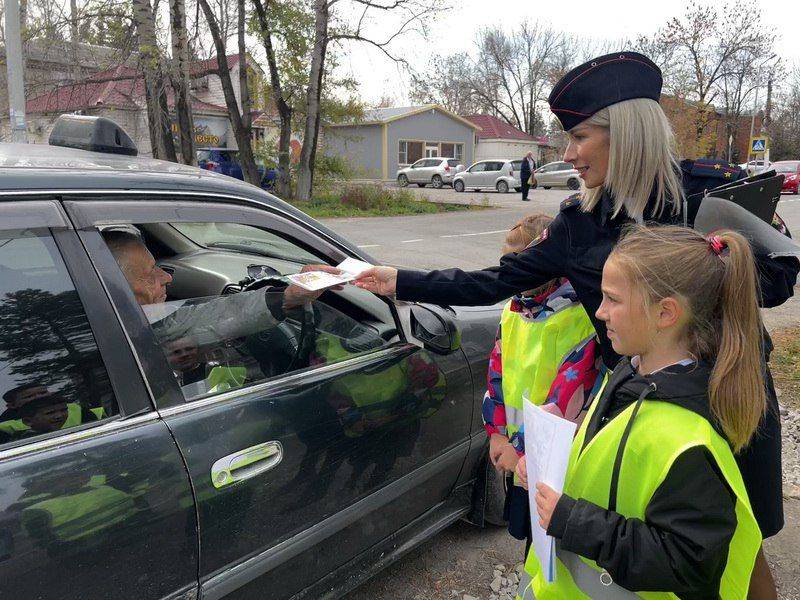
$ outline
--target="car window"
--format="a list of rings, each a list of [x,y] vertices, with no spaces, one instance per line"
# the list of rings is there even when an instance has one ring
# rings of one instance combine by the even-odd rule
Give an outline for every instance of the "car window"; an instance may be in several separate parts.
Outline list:
[[[511,168],[515,171],[521,170],[522,162],[521,160],[516,160],[511,162]]]
[[[451,167],[456,167],[461,163],[456,159],[449,159],[447,162],[447,164]]]
[[[40,436],[98,422],[118,414],[117,404],[102,360],[83,307],[64,263],[52,238],[46,230],[13,230],[0,232],[0,398],[0,445],[34,439]]]
[[[487,163],[481,162],[475,164],[467,170],[470,172],[471,173],[485,172],[484,171]]]
[[[800,167],[800,162],[785,162],[783,163],[775,163],[771,166],[773,167],[777,173],[796,173]]]
[[[259,228],[233,223],[176,223],[172,226],[196,244],[208,248],[224,248],[261,255],[282,258],[303,263],[319,263],[319,258],[312,253],[294,244],[275,234]]]
[[[570,163],[562,162],[558,164],[558,170],[562,171],[565,170],[572,170],[574,166]]]
[[[422,159],[417,161],[411,165],[411,168],[420,168],[425,166],[426,160],[427,159]]]
[[[428,159],[426,162],[425,166],[428,167],[436,167],[440,166],[441,162],[442,162],[441,159]]]
[[[289,240],[281,238],[282,246],[272,246],[267,254],[260,252],[262,246],[231,243],[209,245],[205,251],[174,254],[157,265],[143,240],[128,232],[103,231],[103,235],[125,276],[187,401],[253,385],[289,373],[334,363],[387,346],[390,335],[381,336],[383,324],[329,292],[324,297],[295,285],[287,287],[284,276],[299,272],[303,264],[294,259],[307,252]],[[205,228],[224,228],[222,223],[190,224],[171,223],[176,230],[193,232]],[[259,237],[259,230],[264,237],[277,235],[248,225],[236,225],[245,236],[240,242]],[[139,224],[151,244],[162,229]],[[241,287],[257,282],[269,284],[254,290]],[[158,240],[158,244],[170,244],[168,235]]]
[[[486,169],[487,173],[488,171],[495,172],[500,171],[502,168],[503,163],[501,162],[489,162],[491,163],[487,163]]]

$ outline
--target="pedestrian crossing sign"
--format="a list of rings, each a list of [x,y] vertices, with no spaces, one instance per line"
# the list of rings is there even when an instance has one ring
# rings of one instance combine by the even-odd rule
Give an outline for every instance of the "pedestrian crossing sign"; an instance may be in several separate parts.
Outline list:
[[[765,154],[769,146],[768,139],[769,138],[762,136],[751,138],[750,143],[750,152],[753,154]]]

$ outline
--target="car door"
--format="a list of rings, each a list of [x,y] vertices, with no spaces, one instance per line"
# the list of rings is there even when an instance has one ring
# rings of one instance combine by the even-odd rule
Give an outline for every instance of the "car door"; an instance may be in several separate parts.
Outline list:
[[[465,187],[470,188],[479,188],[481,185],[481,176],[485,168],[486,163],[482,161],[474,164],[467,169],[464,173],[464,179]]]
[[[497,179],[501,174],[502,162],[494,161],[490,161],[486,163],[485,169],[481,177],[482,187],[494,189],[496,184]]]
[[[424,177],[425,169],[424,171],[424,166],[428,159],[420,159],[411,165],[411,168],[408,172],[408,177],[410,182],[415,183],[419,183],[425,180]]]
[[[0,455],[0,597],[50,599],[176,598],[193,597],[197,590],[198,544],[194,499],[182,458],[164,422],[159,419],[107,296],[77,236],[57,201],[14,199],[13,194],[0,201]]]
[[[554,185],[554,181],[553,172],[557,168],[557,164],[553,163],[544,166],[539,170],[537,170],[536,174],[537,184],[543,187],[545,186],[550,187]]]
[[[203,598],[286,598],[315,583],[444,501],[456,481],[468,449],[472,386],[466,359],[461,351],[438,357],[407,341],[391,304],[351,286],[313,301],[311,315],[286,313],[280,323],[239,331],[224,339],[209,337],[217,322],[187,330],[178,341],[194,338],[196,356],[203,355],[204,380],[179,386],[175,378],[157,394],[157,404],[186,459],[197,499],[201,548],[200,577]],[[245,279],[251,266],[286,273],[298,270],[305,260],[337,263],[348,255],[332,240],[284,215],[208,197],[185,201],[165,200],[70,204],[70,210],[83,215],[83,225],[94,229],[108,222],[136,224],[164,255],[159,263],[175,277],[168,290],[184,303],[256,302],[257,309],[224,308],[213,313],[235,326],[275,303],[261,292],[187,300],[186,293],[206,296],[232,290],[239,278]],[[99,232],[93,229],[83,232],[116,302],[135,318],[134,328],[149,325],[109,252],[103,250]],[[183,369],[171,354],[178,349],[156,320],[148,333],[137,338],[137,352],[154,375]]]

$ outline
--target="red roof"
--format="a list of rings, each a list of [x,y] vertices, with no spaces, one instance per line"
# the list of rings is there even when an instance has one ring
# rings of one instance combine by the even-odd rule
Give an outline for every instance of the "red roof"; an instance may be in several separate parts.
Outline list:
[[[81,82],[60,87],[28,100],[26,104],[26,111],[31,114],[38,113],[69,112],[83,109],[105,107],[136,109],[143,108],[145,101],[144,80],[140,72],[133,68],[125,66],[119,66],[112,69],[96,73]],[[192,109],[198,112],[228,114],[227,108],[204,102],[192,97]],[[175,106],[172,90],[168,87],[168,106]]]
[[[218,66],[217,57],[215,56],[209,59],[190,62],[189,71],[190,77],[198,77],[212,73],[216,73]],[[226,55],[228,70],[231,70],[239,61],[239,54]]]
[[[475,133],[479,139],[509,139],[525,141],[538,141],[538,139],[517,128],[512,126],[498,118],[487,114],[466,115],[464,117],[482,129]]]

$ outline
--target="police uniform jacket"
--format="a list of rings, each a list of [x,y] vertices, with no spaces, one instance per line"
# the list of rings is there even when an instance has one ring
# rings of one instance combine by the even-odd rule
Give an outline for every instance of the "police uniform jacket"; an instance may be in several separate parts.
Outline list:
[[[453,269],[426,272],[399,270],[395,292],[398,299],[446,305],[489,305],[558,277],[568,277],[592,321],[599,337],[604,364],[612,369],[619,360],[608,339],[605,324],[594,316],[602,300],[601,288],[602,268],[624,227],[632,221],[623,208],[615,217],[612,196],[605,194],[591,212],[581,211],[578,194],[561,203],[561,210],[546,231],[524,251],[503,256],[498,266],[476,271]],[[783,526],[779,411],[771,375],[767,369],[767,410],[757,436],[737,458],[763,536],[768,537],[778,532]],[[794,257],[767,258],[757,255],[762,307],[778,306],[791,297],[800,267],[800,262]],[[659,214],[654,214],[652,201],[644,213],[645,221],[663,224],[683,224],[683,215],[673,215],[669,206]],[[684,187],[693,192],[692,185],[700,186],[683,164]],[[696,215],[699,200],[688,206],[687,215]],[[771,348],[768,342],[764,347],[767,360]]]

